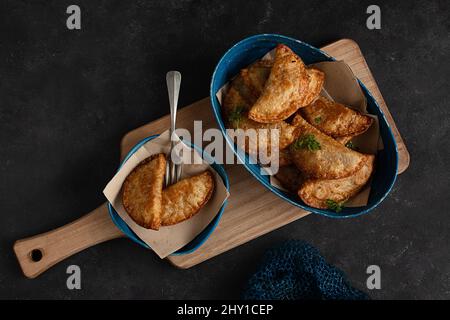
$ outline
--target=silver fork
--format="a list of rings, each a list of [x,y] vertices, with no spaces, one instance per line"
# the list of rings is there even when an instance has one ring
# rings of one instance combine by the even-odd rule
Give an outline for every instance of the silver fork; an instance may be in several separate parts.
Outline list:
[[[166,80],[168,91],[170,107],[170,139],[175,131],[176,127],[176,119],[178,100],[181,81],[181,73],[177,71],[169,71],[166,75]],[[175,146],[175,142],[171,140],[171,144],[168,158],[167,159],[165,181],[165,185],[168,186],[177,182],[181,175],[181,165],[175,164],[171,158],[172,150]]]

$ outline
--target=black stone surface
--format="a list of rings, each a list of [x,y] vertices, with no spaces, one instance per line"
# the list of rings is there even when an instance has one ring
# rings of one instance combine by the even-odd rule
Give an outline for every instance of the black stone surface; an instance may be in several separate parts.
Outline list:
[[[365,290],[375,299],[450,299],[450,208],[449,204],[450,110],[448,103],[450,31],[448,1],[376,1],[382,11],[382,29],[370,31],[366,27],[368,1],[89,1],[2,1],[0,8],[0,298],[94,299],[101,298],[238,298],[246,281],[266,249],[286,239],[304,239],[317,246],[328,260],[346,271],[354,285]],[[116,240],[93,247],[65,260],[34,280],[28,280],[22,274],[11,248],[15,240],[50,230],[74,220],[104,202],[102,190],[118,165],[120,139],[127,131],[169,113],[164,77],[166,70],[179,69],[183,75],[180,105],[187,105],[208,95],[210,78],[216,63],[227,48],[244,37],[260,33],[277,33],[292,36],[319,47],[341,38],[351,38],[358,42],[411,153],[411,167],[400,176],[390,195],[373,213],[356,219],[334,220],[311,215],[188,270],[178,270],[126,239]],[[71,31],[66,28],[66,7],[77,3],[82,9],[82,30]],[[366,267],[372,264],[380,265],[382,273],[382,289],[370,291],[366,289]],[[82,272],[82,289],[70,291],[66,287],[66,267],[72,264],[80,265]]]

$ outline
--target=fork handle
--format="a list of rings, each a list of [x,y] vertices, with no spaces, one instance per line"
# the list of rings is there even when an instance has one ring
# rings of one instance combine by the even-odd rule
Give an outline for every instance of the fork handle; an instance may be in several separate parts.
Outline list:
[[[166,75],[166,80],[168,91],[169,100],[170,106],[170,115],[171,113],[170,122],[170,133],[171,145],[169,155],[170,158],[174,145],[172,138],[172,136],[176,129],[176,119],[178,102],[181,80],[181,73],[177,71],[169,71]],[[169,158],[169,176],[167,180],[168,184],[173,184],[177,179],[176,175],[178,171],[177,167]]]
[[[177,71],[169,71],[166,75],[166,79],[168,91],[169,99],[170,106],[171,120],[170,124],[171,126],[170,130],[172,135],[176,128],[176,118],[178,102],[180,88],[181,80],[181,73]]]

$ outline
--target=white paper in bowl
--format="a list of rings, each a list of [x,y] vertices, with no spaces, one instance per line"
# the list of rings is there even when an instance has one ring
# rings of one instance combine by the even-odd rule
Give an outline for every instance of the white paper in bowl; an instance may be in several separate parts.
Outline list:
[[[195,238],[214,218],[218,213],[223,204],[229,195],[221,177],[207,162],[202,159],[200,154],[195,150],[182,143],[183,157],[189,156],[196,160],[195,162],[200,164],[183,164],[182,178],[192,176],[200,173],[208,169],[212,172],[215,182],[215,189],[213,194],[207,204],[196,214],[192,218],[177,224],[170,226],[163,226],[157,231],[144,228],[135,223],[125,210],[122,203],[122,186],[126,178],[135,167],[143,160],[154,154],[161,153],[168,154],[170,147],[170,140],[169,131],[166,131],[158,137],[149,141],[139,148],[123,165],[107,185],[103,191],[104,195],[112,205],[119,215],[141,240],[147,244],[160,258],[164,258],[174,252],[183,247]]]
[[[356,77],[349,66],[344,61],[328,61],[314,64],[307,66],[316,68],[325,73],[325,82],[322,90],[321,95],[350,107],[373,118],[374,121],[371,127],[364,133],[352,139],[352,142],[359,152],[371,154],[376,154],[378,150],[383,149],[383,145],[379,131],[379,124],[378,117],[367,113],[367,100],[360,86]],[[370,182],[356,195],[344,203],[344,207],[359,207],[367,205],[371,187]],[[220,105],[222,105],[223,97],[228,90],[229,82],[220,88],[216,95]],[[270,174],[270,184],[283,191],[288,192],[280,183],[273,174]],[[260,59],[264,60],[273,60],[275,56],[275,49],[269,52]]]

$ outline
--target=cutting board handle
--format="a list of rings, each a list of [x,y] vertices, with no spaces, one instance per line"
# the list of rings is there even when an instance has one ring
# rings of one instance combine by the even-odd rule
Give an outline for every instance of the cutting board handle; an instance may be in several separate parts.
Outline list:
[[[51,231],[28,238],[16,241],[14,245],[14,251],[25,276],[29,278],[34,278],[54,265],[68,257],[87,248],[102,242],[124,236],[124,234],[115,226],[108,213],[107,202],[96,209],[82,217],[66,225]]]

